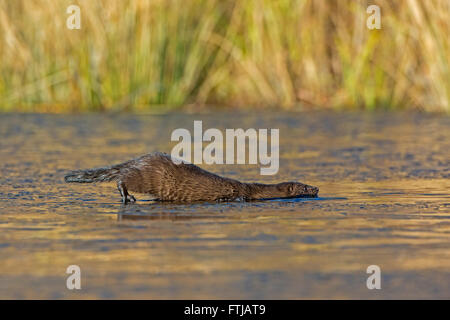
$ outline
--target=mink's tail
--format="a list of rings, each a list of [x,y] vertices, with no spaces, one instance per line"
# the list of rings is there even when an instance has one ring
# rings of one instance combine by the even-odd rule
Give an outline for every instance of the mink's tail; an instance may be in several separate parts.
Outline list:
[[[70,183],[84,183],[103,182],[107,182],[117,180],[120,176],[120,168],[116,167],[107,167],[103,168],[73,171],[67,174],[64,178],[65,182]]]

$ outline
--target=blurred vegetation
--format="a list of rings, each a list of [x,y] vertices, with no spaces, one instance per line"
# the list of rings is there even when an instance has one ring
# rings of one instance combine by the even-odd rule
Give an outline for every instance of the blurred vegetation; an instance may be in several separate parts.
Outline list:
[[[216,105],[235,107],[276,107],[281,109],[316,108],[412,109],[450,113],[450,73],[449,62],[450,0],[412,0],[390,1],[340,0],[134,0],[127,1],[111,0],[0,0],[0,110],[49,112],[115,110],[166,110],[192,104],[201,106]],[[371,3],[381,6],[382,30],[369,30],[366,26],[366,9]],[[82,30],[69,30],[66,26],[66,7],[77,3],[81,8]]]

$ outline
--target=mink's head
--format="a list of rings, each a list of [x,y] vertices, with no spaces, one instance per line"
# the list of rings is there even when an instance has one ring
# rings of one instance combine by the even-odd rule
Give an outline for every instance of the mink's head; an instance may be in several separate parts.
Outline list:
[[[284,194],[286,198],[307,197],[317,197],[319,190],[319,188],[297,182],[286,182],[282,183],[278,183],[277,188]]]

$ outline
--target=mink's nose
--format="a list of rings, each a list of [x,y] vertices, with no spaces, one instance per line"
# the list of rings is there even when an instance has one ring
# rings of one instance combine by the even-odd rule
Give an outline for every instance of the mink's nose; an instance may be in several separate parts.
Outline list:
[[[317,196],[319,191],[319,188],[317,187],[311,186],[310,189],[311,194],[315,196]]]

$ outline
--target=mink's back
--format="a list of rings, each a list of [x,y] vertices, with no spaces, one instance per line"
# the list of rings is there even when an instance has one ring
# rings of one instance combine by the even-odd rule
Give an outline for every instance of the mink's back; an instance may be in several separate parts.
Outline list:
[[[239,197],[243,187],[239,181],[222,177],[204,170],[193,164],[183,162],[179,164],[173,162],[170,155],[164,153],[154,152],[126,162],[120,165],[120,180],[125,183],[128,190],[134,192],[150,194],[159,200],[178,201],[204,201],[227,200],[233,200]]]

